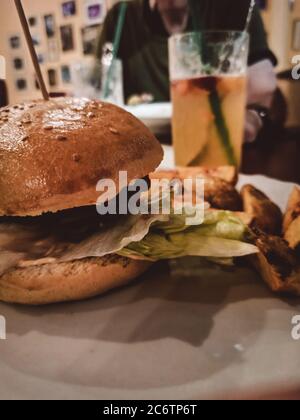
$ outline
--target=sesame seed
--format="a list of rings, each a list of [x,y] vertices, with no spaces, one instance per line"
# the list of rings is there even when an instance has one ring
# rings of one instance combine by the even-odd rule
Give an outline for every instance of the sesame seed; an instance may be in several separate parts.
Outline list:
[[[93,112],[89,112],[87,115],[87,117],[91,119],[95,117],[95,114]]]
[[[72,157],[74,162],[79,162],[80,160],[80,155],[76,154],[75,153]]]
[[[22,137],[21,140],[23,142],[24,142],[30,138],[28,137],[30,136],[26,135]]]
[[[44,130],[50,131],[54,129],[54,127],[52,126],[44,126],[44,128],[43,126]]]
[[[67,140],[67,137],[63,135],[59,135],[55,138],[60,141],[64,141]]]
[[[117,130],[114,128],[110,127],[109,129],[111,133],[116,134],[116,135],[119,134],[118,130]]]

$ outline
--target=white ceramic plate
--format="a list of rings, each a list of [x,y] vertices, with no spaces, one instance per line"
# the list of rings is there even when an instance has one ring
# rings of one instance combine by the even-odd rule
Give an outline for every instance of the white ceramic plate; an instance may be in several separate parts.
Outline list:
[[[180,399],[218,397],[273,387],[286,388],[300,383],[300,341],[293,341],[291,334],[293,316],[300,313],[300,299],[282,299],[272,294],[254,271],[240,267],[231,272],[218,269],[207,268],[200,271],[194,270],[188,276],[170,275],[166,266],[162,264],[157,266],[133,285],[89,301],[38,308],[27,308],[0,304],[0,314],[6,316],[8,333],[7,341],[0,341],[0,399]],[[272,196],[281,206],[285,205],[292,185],[259,176],[247,177],[242,175],[240,184],[250,182]],[[171,150],[167,151],[166,167],[171,165]]]
[[[170,128],[172,115],[172,103],[155,103],[153,104],[149,104],[134,106],[129,106],[124,109],[136,116],[138,118],[149,128],[153,131],[156,135],[163,134],[170,132]]]

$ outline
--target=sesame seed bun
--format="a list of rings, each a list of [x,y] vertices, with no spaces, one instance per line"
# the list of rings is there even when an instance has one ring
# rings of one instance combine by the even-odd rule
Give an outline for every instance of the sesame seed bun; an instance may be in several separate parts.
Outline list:
[[[30,216],[29,219],[43,214],[60,212],[61,217],[68,217],[65,210],[94,205],[100,193],[96,191],[96,186],[99,181],[108,178],[116,183],[118,195],[119,181],[119,171],[127,171],[128,183],[135,179],[144,178],[159,165],[163,157],[162,147],[149,130],[135,117],[114,105],[82,99],[62,98],[55,100],[30,102],[0,110],[0,216],[13,216],[12,220]],[[135,261],[112,254],[102,258],[88,258],[62,263],[47,257],[41,260],[21,261],[0,276],[0,300],[6,302],[31,305],[41,305],[89,298],[126,284],[144,272],[152,264],[142,261]],[[5,263],[5,249],[0,254]],[[6,223],[6,218],[0,217],[0,222]],[[41,216],[46,223],[47,216]]]
[[[48,212],[55,212],[67,209],[95,204],[99,194],[96,190],[97,181],[108,178],[114,180],[118,186],[119,171],[128,171],[128,182],[145,177],[159,165],[163,157],[162,147],[149,130],[136,118],[120,108],[110,104],[82,99],[62,98],[46,102],[38,101],[5,108],[0,111],[0,216],[36,216]]]
[[[152,264],[145,261],[136,261],[114,255],[101,258],[91,258],[65,263],[56,263],[13,269],[0,277],[0,300],[5,302],[29,305],[45,305],[55,303],[70,301],[75,301],[90,298],[102,294],[112,289],[125,285],[145,272]]]

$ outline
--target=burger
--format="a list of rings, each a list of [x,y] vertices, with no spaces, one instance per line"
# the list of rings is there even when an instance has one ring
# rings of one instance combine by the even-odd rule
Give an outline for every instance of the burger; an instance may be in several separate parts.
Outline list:
[[[51,227],[49,234],[60,237],[62,241],[69,241],[68,232],[79,232],[83,222],[97,217],[95,206],[99,194],[96,190],[96,183],[103,178],[113,179],[118,185],[118,174],[120,169],[128,172],[128,182],[145,177],[159,165],[163,157],[163,150],[159,143],[146,127],[130,114],[113,105],[93,101],[73,99],[60,99],[53,101],[40,101],[4,108],[0,114],[0,183],[1,249],[5,240],[11,244],[2,253],[0,265],[0,299],[4,301],[33,304],[42,304],[60,301],[80,299],[96,295],[114,287],[121,285],[138,276],[147,269],[149,263],[112,255],[101,258],[85,258],[64,263],[55,263],[55,258],[43,255],[46,243],[41,243],[41,238],[34,243],[41,247],[32,251],[32,259],[27,257],[28,243],[32,244],[28,237],[28,231],[33,222],[45,228]],[[18,262],[17,266],[6,270],[4,266],[9,266],[16,256]]]
[[[30,102],[2,109],[0,113],[0,300],[20,304],[38,305],[89,298],[128,283],[145,272],[154,261],[189,255],[227,259],[256,252],[256,248],[247,242],[245,226],[237,219],[225,212],[210,212],[203,224],[192,229],[186,226],[184,216],[138,215],[116,215],[99,216],[95,206],[100,195],[96,187],[102,179],[109,179],[119,186],[119,171],[127,171],[128,185],[137,179],[145,179],[149,186],[149,174],[158,167],[163,157],[162,147],[150,131],[135,117],[114,105],[85,99],[60,98],[55,100]],[[116,196],[120,195],[122,191],[117,189]],[[220,229],[226,223],[227,229]]]

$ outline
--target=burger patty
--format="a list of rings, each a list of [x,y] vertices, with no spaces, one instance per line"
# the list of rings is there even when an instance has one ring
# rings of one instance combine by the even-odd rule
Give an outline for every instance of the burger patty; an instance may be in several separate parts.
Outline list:
[[[95,206],[87,206],[58,212],[53,214],[49,213],[35,217],[26,217],[22,218],[16,217],[4,217],[0,218],[0,223],[19,225],[23,227],[26,226],[30,229],[30,227],[38,227],[42,233],[54,235],[58,241],[63,240],[76,243],[85,239],[93,233],[104,227],[107,227],[114,223],[114,219],[122,216],[112,216],[114,215],[100,216],[97,212]]]
[[[96,232],[102,229],[108,229],[116,223],[122,223],[119,218],[126,218],[128,215],[107,215],[103,216],[98,214],[95,205],[60,211],[56,213],[47,213],[40,216],[32,217],[0,217],[0,223],[19,225],[23,227],[26,226],[30,229],[31,226],[38,227],[42,235],[54,236],[58,242],[65,241],[72,243],[78,243],[84,240]],[[127,190],[128,201],[135,193]],[[148,176],[143,179],[147,182],[148,188],[150,188],[150,180]],[[120,194],[116,198],[116,207],[119,208],[119,200]]]

